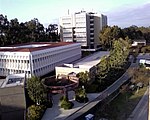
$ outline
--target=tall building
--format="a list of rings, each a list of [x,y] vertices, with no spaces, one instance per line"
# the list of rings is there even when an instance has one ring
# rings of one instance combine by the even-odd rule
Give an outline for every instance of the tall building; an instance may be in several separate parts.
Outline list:
[[[55,68],[55,66],[60,65],[64,63],[69,63],[81,58],[81,44],[79,43],[61,42],[57,43],[41,42],[33,42],[35,43],[30,43],[18,45],[16,45],[8,47],[0,47],[0,76],[6,76],[10,74],[15,74],[26,73],[26,75],[29,79],[32,76],[37,76],[39,77],[44,75],[54,70]]]
[[[67,42],[77,42],[81,43],[82,47],[82,50],[87,51],[96,51],[99,47],[100,44],[99,39],[99,34],[103,27],[107,25],[107,16],[106,16],[102,14],[97,14],[97,13],[81,11],[70,15],[64,16],[60,18],[60,36],[62,41]]]

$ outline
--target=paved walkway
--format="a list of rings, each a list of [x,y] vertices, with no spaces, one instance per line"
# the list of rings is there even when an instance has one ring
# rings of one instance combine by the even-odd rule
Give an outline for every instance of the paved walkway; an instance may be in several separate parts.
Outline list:
[[[65,110],[62,108],[60,108],[59,104],[59,100],[61,96],[61,94],[54,95],[53,98],[54,101],[53,106],[52,108],[48,108],[45,113],[42,119],[43,120],[62,120],[64,119],[73,113],[77,111],[82,107],[88,103],[79,103],[74,100],[74,91],[69,91],[68,93],[69,97],[68,95],[70,102],[71,100],[74,104],[74,107],[73,108],[69,110]],[[89,99],[89,101],[91,101],[101,94],[102,93],[90,93],[92,94],[87,94],[87,95]]]
[[[127,120],[148,120],[148,109],[149,95],[148,88],[147,90],[138,104],[132,113]]]

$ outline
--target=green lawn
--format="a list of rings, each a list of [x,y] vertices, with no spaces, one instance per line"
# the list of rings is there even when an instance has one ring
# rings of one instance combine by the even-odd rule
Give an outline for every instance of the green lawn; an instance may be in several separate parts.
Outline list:
[[[103,111],[97,111],[96,113],[95,120],[99,120],[102,117],[107,118],[113,120],[126,120],[132,112],[138,103],[140,99],[141,99],[147,88],[148,87],[145,87],[141,89],[138,92],[138,94],[136,91],[132,92],[130,91],[119,94],[120,95],[116,98],[110,103],[105,107]]]

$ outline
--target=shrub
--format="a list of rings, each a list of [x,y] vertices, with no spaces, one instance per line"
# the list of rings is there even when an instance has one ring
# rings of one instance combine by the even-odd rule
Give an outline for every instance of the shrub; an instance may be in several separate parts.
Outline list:
[[[86,94],[85,89],[81,88],[77,88],[79,89],[76,89],[75,94],[75,99],[77,102],[84,103],[88,102],[88,99]]]
[[[88,102],[88,98],[87,97],[83,97],[75,96],[75,100],[80,103],[84,103]]]
[[[27,120],[41,120],[43,114],[44,114],[46,107],[43,105],[30,105],[32,106],[28,107],[27,112]]]
[[[60,107],[66,109],[64,110],[70,109],[75,105],[67,99],[69,98],[65,97],[67,96],[62,96],[60,99]]]

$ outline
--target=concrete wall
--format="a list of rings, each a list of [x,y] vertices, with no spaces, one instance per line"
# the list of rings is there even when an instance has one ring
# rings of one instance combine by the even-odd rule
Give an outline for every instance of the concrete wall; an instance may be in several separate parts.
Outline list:
[[[85,72],[85,71],[89,72],[89,69],[87,68],[76,68],[62,67],[55,67],[56,72],[56,76],[60,74],[67,75],[72,72],[73,72],[77,74],[80,72]]]

